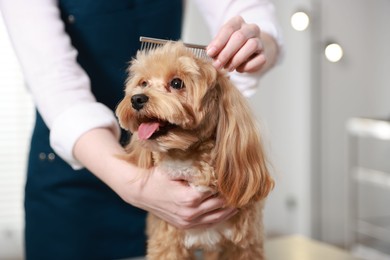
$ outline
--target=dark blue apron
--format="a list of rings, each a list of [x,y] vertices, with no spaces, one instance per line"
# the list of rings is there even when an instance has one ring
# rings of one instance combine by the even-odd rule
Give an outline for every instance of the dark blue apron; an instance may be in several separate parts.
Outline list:
[[[25,229],[26,249],[26,258],[35,260],[56,259],[76,260],[101,259],[115,259],[145,255],[145,212],[126,204],[111,190],[87,170],[73,171],[69,165],[55,155],[49,144],[49,130],[37,112],[36,123],[32,137],[25,198],[26,225]],[[98,101],[104,103],[113,110],[122,98],[128,63],[140,46],[138,39],[140,35],[169,39],[180,39],[182,16],[182,0],[59,0],[62,17],[73,44],[79,52],[78,61],[91,78],[92,90]]]

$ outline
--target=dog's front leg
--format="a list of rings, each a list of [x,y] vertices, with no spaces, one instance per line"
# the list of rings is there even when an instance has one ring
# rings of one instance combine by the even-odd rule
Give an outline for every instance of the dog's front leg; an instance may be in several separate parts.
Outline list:
[[[176,228],[164,221],[149,213],[147,221],[148,247],[147,245],[147,260],[195,260],[194,252],[184,247],[183,242],[184,236],[183,231]]]

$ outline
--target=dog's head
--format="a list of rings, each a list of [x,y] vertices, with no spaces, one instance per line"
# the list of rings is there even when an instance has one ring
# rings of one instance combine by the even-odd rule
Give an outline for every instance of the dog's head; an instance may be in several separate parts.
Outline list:
[[[116,113],[123,128],[132,132],[138,146],[150,151],[165,152],[172,149],[187,150],[196,143],[212,139],[216,144],[212,156],[218,183],[218,191],[225,196],[228,204],[238,207],[245,205],[251,201],[258,200],[265,197],[273,186],[273,182],[268,173],[259,134],[253,117],[245,99],[230,81],[225,74],[216,70],[209,61],[197,57],[181,43],[174,43],[170,42],[159,48],[145,52],[139,52],[129,68],[129,78],[126,84],[125,96],[118,106]],[[136,158],[139,165],[146,166],[150,163],[150,159]],[[133,154],[141,154],[145,157],[144,151],[133,151]]]
[[[173,43],[169,42],[164,47],[146,52],[139,52],[131,64],[129,71],[130,76],[126,84],[126,95],[117,108],[117,115],[122,127],[136,135],[142,146],[157,151],[166,151],[172,149],[178,149],[185,150],[197,141],[210,138],[215,129],[216,124],[209,112],[218,107],[212,90],[216,84],[217,72],[209,63],[201,59],[196,58],[191,51],[187,50],[182,43]]]

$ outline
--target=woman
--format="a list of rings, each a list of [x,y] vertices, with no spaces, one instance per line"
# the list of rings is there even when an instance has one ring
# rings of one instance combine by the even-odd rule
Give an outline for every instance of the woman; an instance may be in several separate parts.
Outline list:
[[[26,226],[25,233],[26,259],[116,259],[145,255],[145,211],[149,211],[179,228],[187,228],[211,225],[235,215],[236,209],[223,207],[223,198],[209,194],[201,193],[185,185],[179,180],[173,180],[158,169],[144,170],[117,158],[124,152],[119,140],[124,144],[128,138],[121,132],[113,111],[122,97],[127,64],[139,47],[138,37],[142,35],[159,38],[180,39],[183,8],[182,0],[117,0],[113,1],[95,0],[0,0],[0,7],[25,76],[37,108],[36,122],[32,138],[25,197]],[[246,94],[252,94],[258,78],[276,62],[280,41],[275,24],[272,4],[265,0],[238,1],[230,0],[212,1],[196,0],[214,36],[213,40],[208,46],[207,53],[214,58],[214,67],[246,74],[231,76],[240,82],[240,89]]]

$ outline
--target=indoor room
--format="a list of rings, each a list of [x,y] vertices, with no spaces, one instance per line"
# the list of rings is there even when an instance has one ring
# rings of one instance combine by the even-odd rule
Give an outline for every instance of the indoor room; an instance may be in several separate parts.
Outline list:
[[[269,162],[269,168],[275,185],[266,200],[264,211],[265,255],[271,260],[340,259],[356,259],[381,260],[390,259],[390,137],[390,32],[388,28],[390,21],[390,0],[272,0],[281,36],[281,53],[275,66],[260,79],[256,93],[247,98],[259,124],[264,146]],[[24,259],[24,191],[31,137],[36,117],[34,103],[0,11],[0,240],[0,259]],[[183,42],[206,45],[213,39],[196,1],[187,0],[185,6],[182,35]],[[38,159],[49,163],[60,159],[56,153],[42,150],[38,155]]]

